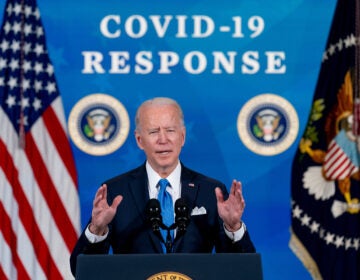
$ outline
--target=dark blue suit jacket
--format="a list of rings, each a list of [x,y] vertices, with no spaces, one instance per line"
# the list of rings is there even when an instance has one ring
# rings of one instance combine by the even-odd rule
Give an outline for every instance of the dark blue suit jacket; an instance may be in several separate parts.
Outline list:
[[[71,269],[74,275],[76,268],[76,259],[79,254],[107,254],[111,245],[114,254],[163,253],[159,237],[154,233],[146,220],[145,209],[149,199],[148,182],[145,164],[139,167],[105,182],[108,187],[108,201],[110,205],[114,198],[119,194],[124,197],[118,208],[115,217],[109,226],[109,233],[107,239],[100,243],[92,244],[88,241],[83,231],[73,251],[70,259]],[[223,223],[218,215],[215,188],[220,187],[227,198],[228,193],[225,185],[218,181],[191,170],[182,165],[181,180],[181,197],[185,199],[190,209],[204,207],[207,214],[191,216],[190,221],[185,234],[174,239],[173,248],[173,253],[212,253],[214,248],[216,252],[224,253],[229,252],[240,252],[253,253],[255,249],[247,230],[242,240],[233,243],[226,235],[223,228]]]

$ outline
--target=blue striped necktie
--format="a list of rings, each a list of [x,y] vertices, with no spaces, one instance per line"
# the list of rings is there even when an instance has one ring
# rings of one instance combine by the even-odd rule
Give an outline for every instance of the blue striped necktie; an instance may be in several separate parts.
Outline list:
[[[174,210],[172,198],[171,196],[166,189],[168,185],[170,185],[167,179],[160,179],[159,182],[160,189],[158,195],[158,199],[160,203],[162,219],[164,224],[169,227],[174,223]],[[161,233],[165,242],[166,242],[167,238],[167,230],[166,230],[161,229]],[[171,241],[172,243],[174,233],[172,229],[170,232],[171,236]],[[163,250],[165,254],[166,252],[166,248],[164,244],[162,244]]]

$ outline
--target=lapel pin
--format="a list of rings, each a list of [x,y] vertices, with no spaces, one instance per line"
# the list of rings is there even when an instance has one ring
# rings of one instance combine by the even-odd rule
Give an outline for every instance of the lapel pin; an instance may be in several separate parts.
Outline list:
[[[191,187],[195,187],[194,183],[189,183],[188,186]]]

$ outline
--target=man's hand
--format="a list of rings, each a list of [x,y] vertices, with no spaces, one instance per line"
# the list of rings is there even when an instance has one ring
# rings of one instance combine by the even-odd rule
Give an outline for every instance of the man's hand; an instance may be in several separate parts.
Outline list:
[[[111,222],[115,215],[117,207],[121,202],[123,198],[121,195],[116,196],[113,201],[110,207],[107,202],[107,185],[103,184],[98,190],[93,201],[92,218],[89,228],[90,232],[96,235],[103,235],[107,232],[108,228],[108,224]]]
[[[225,228],[231,232],[234,232],[240,229],[242,224],[241,223],[241,218],[243,214],[245,206],[245,202],[242,193],[242,186],[240,181],[233,180],[228,199],[224,200],[223,194],[220,188],[216,188],[215,191],[217,202],[218,213],[220,217],[224,222]]]

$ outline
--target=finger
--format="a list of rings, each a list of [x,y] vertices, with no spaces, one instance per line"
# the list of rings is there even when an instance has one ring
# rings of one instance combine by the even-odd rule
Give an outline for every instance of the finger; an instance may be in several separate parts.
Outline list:
[[[215,194],[216,196],[217,202],[221,202],[220,203],[224,201],[223,193],[222,192],[220,188],[218,186],[215,190]]]
[[[232,182],[232,184],[230,190],[230,195],[235,195],[236,193],[236,182],[238,182],[234,179]]]
[[[123,196],[119,195],[115,197],[111,206],[111,209],[112,207],[115,211],[116,210],[118,206],[121,202],[123,198]]]
[[[100,187],[97,191],[94,198],[93,202],[93,206],[96,206],[98,204],[102,197],[102,187]]]
[[[242,185],[240,181],[236,181],[235,191],[235,195],[237,198],[241,198],[243,197],[242,192]]]
[[[104,184],[101,186],[102,190],[102,198],[106,200],[107,198],[107,186],[108,185]]]

